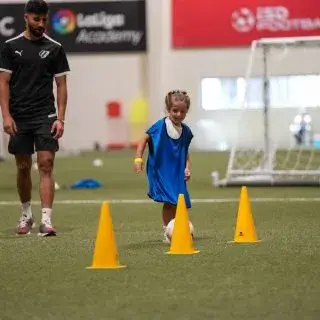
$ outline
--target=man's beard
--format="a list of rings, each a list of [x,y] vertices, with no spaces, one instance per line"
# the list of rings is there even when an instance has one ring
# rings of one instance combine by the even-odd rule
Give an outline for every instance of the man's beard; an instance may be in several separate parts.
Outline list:
[[[32,35],[37,38],[39,38],[43,36],[45,29],[43,28],[34,28],[30,26],[29,25],[29,30]]]

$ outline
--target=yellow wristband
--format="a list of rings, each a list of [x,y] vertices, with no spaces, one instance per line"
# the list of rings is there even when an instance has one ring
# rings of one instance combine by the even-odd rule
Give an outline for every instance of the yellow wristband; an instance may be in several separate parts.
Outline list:
[[[143,159],[141,158],[135,158],[134,161],[134,163],[142,163],[143,161]]]

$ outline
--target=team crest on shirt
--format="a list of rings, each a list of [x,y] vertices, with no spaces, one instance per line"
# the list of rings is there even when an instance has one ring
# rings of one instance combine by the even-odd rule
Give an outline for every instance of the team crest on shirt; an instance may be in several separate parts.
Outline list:
[[[43,59],[45,59],[50,53],[50,52],[45,50],[41,50],[39,53],[39,56]]]

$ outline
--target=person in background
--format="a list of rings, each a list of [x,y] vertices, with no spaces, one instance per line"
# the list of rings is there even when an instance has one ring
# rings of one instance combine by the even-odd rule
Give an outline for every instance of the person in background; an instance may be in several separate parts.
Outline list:
[[[43,0],[29,0],[25,6],[24,18],[26,23],[26,28],[24,32],[13,38],[6,41],[3,46],[0,53],[0,102],[2,114],[4,131],[10,136],[8,147],[9,153],[15,156],[17,171],[17,187],[21,205],[21,216],[16,230],[16,234],[29,234],[34,224],[34,219],[31,208],[31,198],[32,184],[31,177],[32,155],[36,150],[40,180],[41,218],[39,230],[39,235],[46,236],[56,235],[56,230],[52,223],[52,209],[54,197],[54,178],[53,173],[55,154],[59,148],[58,141],[64,133],[64,124],[67,102],[67,84],[66,75],[70,71],[68,61],[62,45],[45,34],[49,10],[47,3]],[[57,88],[57,110],[55,106],[55,101],[53,93],[53,80],[55,80]]]

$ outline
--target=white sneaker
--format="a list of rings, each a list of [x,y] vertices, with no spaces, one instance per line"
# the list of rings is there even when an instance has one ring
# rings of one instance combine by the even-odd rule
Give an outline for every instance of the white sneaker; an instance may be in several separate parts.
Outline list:
[[[166,234],[164,234],[164,237],[163,242],[167,244],[170,244],[170,241]]]
[[[56,230],[53,226],[50,217],[46,217],[44,220],[43,218],[40,224],[38,236],[46,237],[49,236],[56,236]]]
[[[170,240],[167,236],[166,232],[166,228],[167,227],[163,226],[164,235],[163,238],[163,242],[169,244],[170,244]]]
[[[16,234],[21,235],[27,235],[31,233],[32,228],[36,227],[35,226],[34,220],[32,216],[28,217],[29,216],[22,215],[20,219],[17,227]]]

